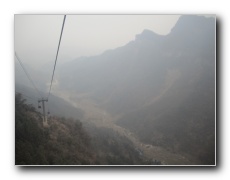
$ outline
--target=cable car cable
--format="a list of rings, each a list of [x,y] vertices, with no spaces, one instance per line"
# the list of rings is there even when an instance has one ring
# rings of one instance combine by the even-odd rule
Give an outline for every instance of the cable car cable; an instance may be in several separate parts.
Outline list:
[[[59,41],[58,47],[56,55],[56,59],[55,60],[53,72],[50,86],[49,93],[47,97],[48,100],[50,94],[53,81],[54,74],[56,66],[57,59],[58,57],[59,49],[61,41],[63,31],[66,17],[66,15],[64,15],[64,17],[62,27],[60,36]]]
[[[21,66],[27,77],[33,86],[34,88],[38,93],[42,98],[42,96],[40,92],[37,88],[32,80],[32,79],[26,70],[23,64],[16,53],[15,51],[15,56],[16,58],[19,62]]]

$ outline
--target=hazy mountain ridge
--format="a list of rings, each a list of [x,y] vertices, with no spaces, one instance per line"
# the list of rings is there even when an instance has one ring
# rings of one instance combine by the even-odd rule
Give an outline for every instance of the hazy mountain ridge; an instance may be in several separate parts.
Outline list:
[[[127,128],[138,135],[144,141],[156,145],[164,146],[176,152],[187,152],[201,159],[204,163],[213,164],[215,151],[215,40],[215,19],[198,16],[181,16],[171,33],[165,36],[158,35],[148,30],[144,30],[141,34],[137,35],[135,40],[122,47],[108,51],[98,56],[81,58],[65,64],[62,68],[60,75],[60,88],[72,92],[72,97],[76,102],[80,93],[88,94],[83,98],[89,98],[112,115],[120,117],[117,121],[118,124]]]
[[[176,165],[182,163],[215,164],[215,19],[192,15],[190,16],[181,16],[171,33],[165,36],[159,35],[147,29],[140,34],[136,35],[135,40],[128,43],[124,46],[109,50],[97,56],[87,57],[83,57],[64,63],[58,67],[55,75],[56,85],[52,87],[52,91],[59,95],[62,93],[68,101],[78,105],[83,102],[83,105],[76,109],[60,99],[51,95],[51,100],[53,99],[51,112],[57,113],[61,116],[70,115],[76,118],[82,119],[84,124],[90,122],[88,130],[91,135],[95,135],[98,140],[94,145],[103,147],[99,152],[97,158],[102,159],[99,163],[121,163],[123,158],[123,162],[134,164],[138,162],[138,153],[133,150],[133,145],[125,138],[128,136],[121,137],[124,128],[138,137],[138,147],[141,147],[139,140],[146,144],[154,149],[161,148],[170,155],[165,163],[175,163],[174,157],[177,161]],[[104,123],[108,129],[95,127],[89,120],[89,117],[95,123]],[[36,82],[42,82],[47,80],[47,72],[36,78]],[[122,156],[113,152],[113,155],[103,156],[108,151],[112,151],[114,147],[116,151],[122,152]],[[122,131],[116,134],[112,128],[111,123],[117,127],[123,127]],[[191,155],[194,159],[189,157],[190,161],[178,159],[187,154]],[[16,82],[24,78],[21,76],[16,76]],[[164,158],[164,153],[159,156],[151,156]],[[47,86],[43,84],[42,89],[46,90]],[[88,116],[85,116],[87,111],[92,113]],[[106,139],[104,134],[108,135],[109,139]],[[121,147],[115,148],[118,144]],[[142,149],[148,149],[147,146]]]
[[[207,23],[201,18],[198,17],[193,21],[198,20],[199,31],[195,31],[198,26],[190,31],[189,34],[187,29],[184,34],[180,34],[181,37],[188,35],[192,36],[194,31],[193,41],[181,39],[178,44],[182,53],[174,57],[172,65],[168,64],[172,71],[173,69],[179,73],[177,80],[172,85],[168,91],[160,98],[148,107],[145,107],[137,111],[127,114],[116,122],[120,125],[130,129],[141,137],[143,141],[168,148],[172,148],[174,152],[188,152],[197,157],[205,163],[212,164],[215,162],[215,49],[215,45],[214,20]],[[173,37],[173,33],[179,31],[176,25],[169,36]],[[183,27],[185,26],[179,20],[178,24]],[[183,21],[188,22],[187,18],[182,17]],[[182,43],[186,49],[183,51]],[[210,27],[210,32],[209,30],[206,26]]]
[[[210,33],[208,37],[209,41],[206,42],[207,37],[206,32],[206,24],[199,21],[204,21],[209,18],[188,16],[182,16],[169,35],[163,36],[158,35],[148,30],[144,30],[141,34],[136,36],[136,40],[129,43],[125,46],[112,50],[106,52],[98,56],[81,58],[65,64],[60,71],[59,77],[60,87],[78,94],[83,92],[89,94],[89,98],[94,99],[96,103],[107,109],[111,113],[115,114],[129,111],[133,111],[133,108],[137,109],[148,102],[145,102],[158,96],[165,87],[166,76],[171,72],[175,72],[178,74],[189,73],[190,69],[195,70],[194,60],[197,64],[197,66],[205,61],[201,58],[206,57],[207,61],[209,61],[210,52],[214,53],[210,56],[213,57],[215,50],[214,41],[214,35]],[[190,39],[196,40],[195,45],[192,41],[187,41],[187,35],[194,36],[194,30],[189,31],[186,27],[186,33],[182,34],[180,32],[181,27],[177,28],[177,24],[183,24],[184,20],[188,25],[188,21],[196,26],[197,21],[202,25],[201,32],[198,37],[195,31],[195,37]],[[203,43],[202,47],[196,47],[201,42],[205,42],[206,44]],[[190,68],[184,69],[183,64]],[[208,20],[214,23],[214,19],[210,20],[211,18]],[[189,50],[187,46],[194,48]],[[205,38],[200,38],[203,34]],[[205,48],[210,48],[207,50],[202,50]]]

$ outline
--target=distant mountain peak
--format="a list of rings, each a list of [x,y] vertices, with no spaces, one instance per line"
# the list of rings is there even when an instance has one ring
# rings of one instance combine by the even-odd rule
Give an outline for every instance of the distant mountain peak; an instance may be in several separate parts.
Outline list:
[[[182,32],[185,34],[190,34],[192,33],[197,32],[198,29],[204,29],[209,31],[209,29],[214,29],[213,27],[215,19],[214,17],[207,17],[199,15],[184,15],[180,17],[174,27],[172,28],[171,33],[171,34],[173,33],[180,34]]]
[[[163,37],[162,36],[150,30],[146,29],[145,28],[141,34],[137,34],[135,39],[138,40],[155,40],[161,38],[159,37]]]
[[[152,35],[156,34],[156,33],[148,29],[144,29],[142,33],[144,35]]]

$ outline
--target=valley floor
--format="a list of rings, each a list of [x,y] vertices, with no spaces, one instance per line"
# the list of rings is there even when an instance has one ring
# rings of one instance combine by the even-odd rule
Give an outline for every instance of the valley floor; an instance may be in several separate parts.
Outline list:
[[[158,160],[160,161],[162,165],[202,165],[200,161],[194,157],[191,156],[187,154],[179,154],[175,152],[172,152],[164,148],[159,146],[155,146],[141,142],[135,135],[127,129],[126,129],[115,124],[114,121],[115,117],[113,117],[108,113],[104,110],[88,99],[80,97],[76,100],[70,100],[69,96],[65,95],[65,93],[58,92],[58,95],[70,103],[75,107],[84,110],[85,114],[84,116],[83,123],[92,123],[96,125],[94,126],[110,128],[112,129],[121,135],[126,137],[130,140],[132,141],[136,148],[140,153],[143,158],[147,160]]]

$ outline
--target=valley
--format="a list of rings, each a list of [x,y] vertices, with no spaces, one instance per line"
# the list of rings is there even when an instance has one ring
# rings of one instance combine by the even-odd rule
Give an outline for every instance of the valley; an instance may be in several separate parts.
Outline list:
[[[179,154],[176,152],[173,153],[166,149],[162,147],[144,143],[140,141],[136,135],[127,129],[117,125],[114,122],[116,119],[107,112],[94,103],[83,96],[82,98],[82,95],[76,96],[75,101],[71,100],[70,100],[69,96],[64,93],[59,91],[59,92],[55,91],[58,95],[58,96],[63,98],[63,99],[71,104],[75,107],[84,110],[84,116],[82,120],[83,124],[86,124],[86,128],[88,123],[92,123],[96,126],[99,127],[103,127],[111,129],[121,135],[129,139],[134,145],[138,151],[140,151],[141,155],[144,159],[149,160],[156,160],[161,161],[162,166],[163,165],[194,165],[203,164],[199,160],[192,156],[187,154]]]
[[[109,164],[156,165],[216,165],[216,71],[215,18],[190,15],[182,15],[168,35],[160,35],[150,30],[146,29],[136,35],[134,39],[123,46],[108,50],[94,56],[79,57],[62,64],[57,68],[50,98],[47,107],[51,112],[53,125],[66,127],[64,132],[68,135],[68,128],[72,132],[71,125],[73,120],[67,120],[65,124],[61,119],[69,118],[76,119],[82,122],[83,126],[92,140],[88,150],[93,153],[92,163]],[[28,86],[28,82],[17,64],[16,73],[16,91],[22,90],[28,96],[34,95],[34,90],[18,86],[21,82]],[[41,84],[41,89],[45,92],[50,82],[44,83],[49,71],[40,72],[31,70],[36,78],[36,84]],[[64,143],[61,138],[60,142],[53,143]],[[94,152],[89,148],[96,148]],[[36,77],[39,72],[42,76]],[[33,103],[37,106],[36,99]],[[57,125],[53,122],[57,120]],[[55,133],[59,133],[53,128]]]

